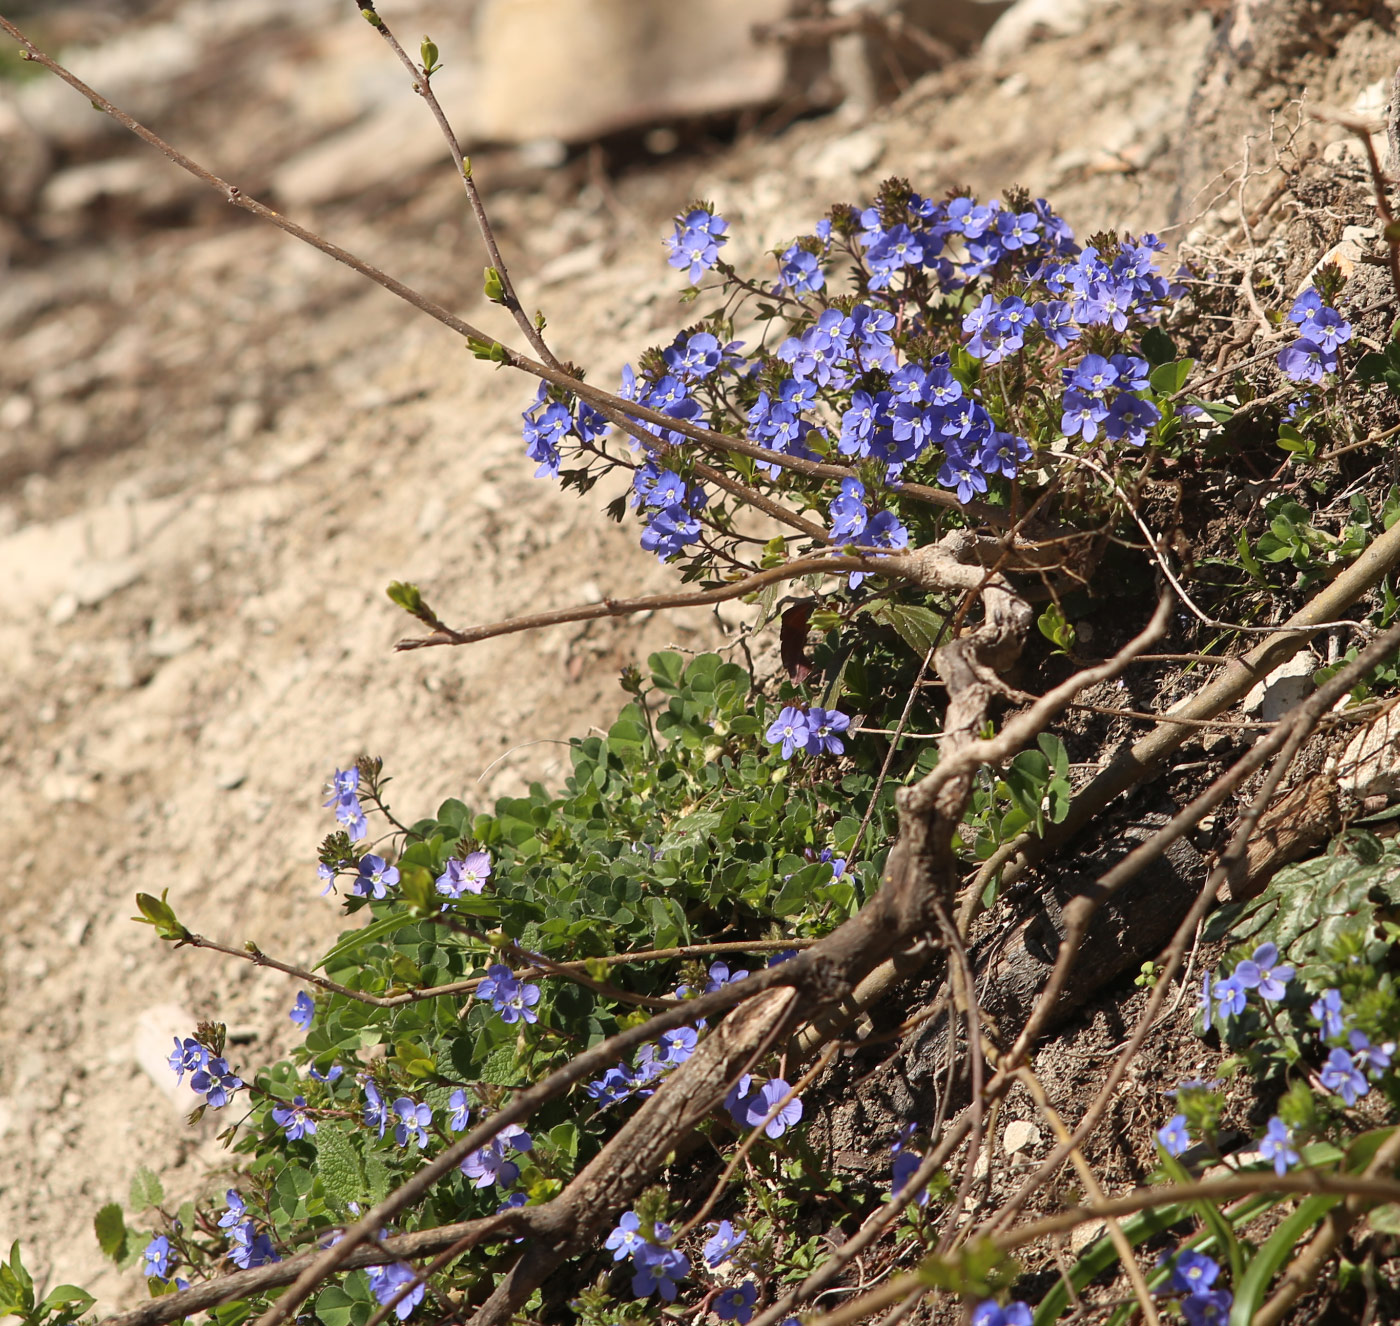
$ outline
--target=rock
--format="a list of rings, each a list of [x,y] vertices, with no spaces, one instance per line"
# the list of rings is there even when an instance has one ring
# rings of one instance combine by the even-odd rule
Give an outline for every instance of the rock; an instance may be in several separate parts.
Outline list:
[[[1004,1129],[1002,1145],[1003,1151],[1009,1156],[1033,1146],[1040,1145],[1041,1133],[1037,1126],[1029,1121],[1010,1121]]]
[[[1338,785],[1343,792],[1362,800],[1374,796],[1392,796],[1400,791],[1400,713],[1393,709],[1385,712],[1373,723],[1356,734],[1347,745],[1336,766]]]
[[[750,34],[755,25],[783,20],[793,8],[792,0],[694,0],[688,5],[637,5],[634,0],[484,0],[478,9],[472,49],[488,54],[477,69],[466,124],[474,139],[516,143],[547,138],[574,144],[636,125],[735,110],[776,101],[789,86],[789,62],[783,46],[757,44]]]
[[[1266,722],[1275,722],[1314,691],[1313,675],[1319,665],[1317,660],[1310,650],[1304,649],[1282,664],[1249,691],[1242,706],[1246,715],[1259,717]]]
[[[10,97],[0,94],[0,161],[4,161],[4,169],[0,171],[0,214],[19,217],[27,214],[52,167],[52,155],[47,142],[22,113]]]
[[[982,46],[983,53],[990,60],[1003,60],[1015,55],[1046,36],[1070,36],[1087,28],[1097,12],[1114,0],[1019,0],[1001,15],[986,34]]]

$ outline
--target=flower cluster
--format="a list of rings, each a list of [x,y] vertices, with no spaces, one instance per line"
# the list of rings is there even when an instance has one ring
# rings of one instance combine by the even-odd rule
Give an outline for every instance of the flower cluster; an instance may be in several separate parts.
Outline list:
[[[479,850],[470,853],[463,859],[449,858],[444,864],[444,872],[436,878],[436,893],[455,899],[466,893],[480,895],[492,873],[492,861],[489,852]]]
[[[1325,374],[1337,372],[1339,347],[1352,337],[1352,327],[1335,309],[1325,304],[1317,289],[1311,286],[1294,300],[1287,319],[1298,327],[1299,337],[1280,350],[1277,360],[1278,366],[1292,381],[1320,383]]]
[[[1279,963],[1277,946],[1266,942],[1255,949],[1251,958],[1238,962],[1230,976],[1222,978],[1210,972],[1204,975],[1200,1003],[1204,1030],[1209,1031],[1214,1021],[1226,1022],[1244,1012],[1249,992],[1255,989],[1261,999],[1269,1003],[1279,1003],[1285,998],[1287,986],[1296,973],[1293,966]]]
[[[218,1222],[218,1226],[226,1231],[229,1244],[228,1259],[244,1270],[281,1261],[266,1232],[259,1232],[255,1221],[247,1215],[246,1205],[237,1190],[229,1189],[226,1194],[227,1209]]]
[[[630,1258],[634,1268],[632,1291],[635,1297],[644,1298],[658,1292],[668,1303],[675,1300],[679,1283],[690,1271],[690,1260],[677,1249],[668,1246],[674,1232],[661,1221],[654,1222],[651,1237],[642,1233],[640,1216],[634,1211],[627,1211],[621,1216],[618,1226],[611,1231],[604,1246],[613,1253],[614,1262]]]
[[[344,827],[353,842],[366,838],[368,831],[367,820],[358,797],[359,777],[358,767],[345,770],[336,770],[327,787],[328,796],[323,806],[334,808],[337,821]]]
[[[522,1153],[532,1150],[533,1140],[529,1133],[514,1125],[507,1125],[484,1147],[469,1153],[461,1163],[460,1170],[478,1189],[496,1185],[507,1188],[513,1185],[520,1176],[520,1166],[506,1154],[510,1151]]]
[[[534,984],[522,983],[503,963],[490,965],[487,975],[477,987],[477,998],[489,1001],[504,1023],[510,1025],[522,1021],[531,1025],[539,1020],[534,1008],[541,996],[540,988]]]
[[[605,1072],[601,1078],[587,1084],[587,1093],[602,1109],[635,1095],[645,1097],[654,1091],[656,1082],[691,1056],[698,1042],[698,1031],[691,1027],[681,1027],[661,1033],[656,1043],[644,1045],[638,1052],[634,1067],[621,1062]],[[725,967],[726,979],[737,979],[746,972],[729,978]],[[715,968],[724,964],[716,964],[711,968],[712,978]]]
[[[766,732],[766,740],[770,745],[780,746],[783,759],[791,759],[799,750],[814,756],[824,753],[841,754],[845,748],[842,736],[850,727],[850,716],[835,710],[829,710],[814,706],[804,709],[790,705],[784,707]]]
[[[757,457],[757,470],[773,480],[784,467],[780,459],[841,461],[858,470],[829,501],[832,543],[891,549],[907,546],[908,532],[889,504],[870,492],[872,482],[897,487],[917,470],[969,502],[996,478],[1014,478],[1033,455],[1033,443],[1007,422],[1014,409],[1004,381],[987,376],[1017,354],[1052,370],[1089,329],[1098,348],[1129,347],[1133,327],[1153,318],[1172,290],[1156,268],[1162,244],[1154,235],[1105,237],[1082,248],[1044,199],[979,202],[966,194],[936,202],[891,179],[864,211],[840,206],[781,253],[775,296],[789,332],[773,349],[721,342],[729,324],[714,318],[623,369],[620,396],[696,428],[742,434],[774,457]],[[1065,385],[1058,412],[1036,425],[1035,437],[1054,443],[1054,418],[1064,437],[1142,445],[1161,414],[1146,396],[1147,362],[1133,354],[1095,354],[1063,369]],[[700,540],[706,519],[723,534],[724,518],[705,514],[709,494],[689,475],[685,434],[648,421],[632,431],[657,436],[635,469],[632,502],[644,521],[643,545],[667,561]],[[557,475],[563,448],[599,455],[609,427],[595,409],[544,385],[523,417],[527,452],[544,474]],[[728,226],[711,208],[698,205],[676,219],[668,260],[695,281],[716,263]],[[828,269],[853,262],[852,295],[833,294]]]
[[[381,1305],[387,1305],[407,1285],[412,1284],[417,1276],[412,1266],[403,1262],[394,1262],[384,1265],[367,1267],[366,1272],[372,1294]],[[425,1296],[426,1284],[420,1281],[399,1300],[393,1314],[401,1321],[406,1320]]]
[[[192,1038],[175,1038],[173,1050],[168,1060],[169,1066],[177,1074],[177,1081],[182,1081],[185,1071],[191,1072],[191,1086],[194,1091],[205,1096],[207,1106],[216,1109],[225,1106],[237,1090],[244,1086],[242,1079],[235,1075],[224,1058],[213,1055],[209,1049]]]

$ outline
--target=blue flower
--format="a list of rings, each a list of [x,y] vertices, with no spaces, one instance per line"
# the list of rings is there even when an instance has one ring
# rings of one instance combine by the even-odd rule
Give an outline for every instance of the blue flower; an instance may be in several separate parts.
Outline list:
[[[382,1305],[389,1303],[402,1288],[415,1280],[416,1274],[412,1266],[402,1261],[385,1265],[365,1267],[371,1291],[378,1302]],[[419,1282],[398,1302],[393,1314],[401,1321],[406,1320],[425,1296],[426,1284]]]
[[[892,1165],[892,1196],[899,1195],[910,1182],[925,1159],[920,1153],[901,1148],[895,1156]],[[928,1198],[926,1187],[921,1187],[912,1198],[920,1207],[927,1206]]]
[[[236,1091],[244,1085],[243,1081],[231,1072],[225,1058],[211,1058],[192,1074],[191,1086],[196,1092],[206,1095],[206,1103],[211,1108],[221,1108],[226,1105]]]
[[[1032,1326],[1032,1318],[1029,1307],[1022,1301],[1010,1301],[1003,1307],[994,1300],[987,1300],[978,1305],[972,1315],[971,1326]]]
[[[726,1097],[725,1106],[738,1127],[751,1129],[763,1124],[769,1113],[790,1091],[789,1083],[782,1079],[772,1079],[759,1088],[751,1088],[751,1077],[745,1075]],[[789,1101],[766,1124],[764,1130],[769,1137],[776,1139],[802,1119],[803,1109],[800,1097]]]
[[[369,1127],[377,1127],[380,1140],[384,1137],[389,1116],[389,1112],[374,1082],[366,1079],[363,1083],[366,1100],[363,1121]]]
[[[708,970],[708,977],[704,992],[711,993],[726,985],[745,978],[751,973],[746,969],[731,970],[727,962],[719,960],[712,963]]]
[[[704,1243],[703,1254],[706,1262],[713,1270],[730,1258],[733,1252],[745,1241],[747,1234],[743,1231],[736,1232],[730,1221],[724,1220],[708,1227],[715,1231],[711,1238]]]
[[[1277,364],[1287,377],[1294,381],[1320,383],[1325,374],[1336,370],[1336,357],[1334,353],[1329,353],[1311,339],[1301,338],[1284,347],[1277,356]]]
[[[465,1091],[457,1088],[449,1097],[448,1108],[452,1111],[448,1120],[448,1127],[455,1132],[460,1132],[466,1130],[470,1111],[470,1106]]]
[[[727,222],[707,209],[695,209],[674,219],[674,233],[665,240],[670,251],[669,264],[679,269],[687,269],[688,280],[695,285],[705,271],[713,267],[717,259],[719,247],[726,242]]]
[[[1178,1113],[1157,1134],[1158,1141],[1164,1150],[1172,1157],[1178,1157],[1190,1147],[1191,1143],[1184,1114]]]
[[[358,874],[352,889],[352,894],[379,899],[386,897],[389,888],[398,885],[400,878],[400,873],[396,867],[389,865],[383,857],[372,854],[361,857],[358,867]]]
[[[314,1120],[305,1112],[306,1102],[304,1097],[299,1095],[294,1098],[293,1106],[275,1107],[271,1113],[273,1121],[284,1130],[288,1140],[294,1141],[299,1140],[308,1134],[314,1135],[317,1131],[317,1126]]]
[[[1228,978],[1216,981],[1213,990],[1219,1013],[1224,1017],[1234,1017],[1242,1013],[1246,1005],[1246,988],[1235,974]]]
[[[503,964],[493,964],[488,969],[488,974],[477,987],[478,997],[489,1001],[504,1023],[510,1025],[523,1020],[529,1024],[537,1023],[538,1017],[533,1008],[539,1001],[541,992],[538,986],[522,982]]]
[[[1190,1294],[1181,1300],[1182,1314],[1189,1326],[1223,1326],[1227,1319],[1233,1302],[1232,1293],[1224,1290],[1213,1290],[1205,1292]]]
[[[632,1280],[632,1289],[635,1297],[642,1298],[658,1291],[667,1302],[675,1301],[677,1293],[677,1281],[684,1278],[689,1270],[689,1259],[678,1250],[663,1247],[650,1243],[644,1243],[632,1253],[637,1271]]]
[[[172,1264],[177,1260],[171,1247],[168,1237],[160,1235],[152,1238],[143,1252],[143,1274],[150,1278],[157,1278],[163,1281],[168,1279]]]
[[[313,1063],[308,1069],[309,1076],[315,1080],[327,1084],[333,1084],[343,1075],[344,1069],[339,1064],[332,1064],[324,1074],[318,1071]]]
[[[1171,1278],[1170,1282],[1173,1288],[1190,1293],[1198,1293],[1209,1289],[1219,1275],[1220,1267],[1216,1262],[1207,1256],[1187,1247],[1179,1251],[1172,1263]]]
[[[811,736],[807,713],[793,706],[785,706],[765,734],[768,744],[780,745],[783,759],[791,759],[798,749],[806,749]]]
[[[783,254],[780,261],[780,281],[797,296],[818,291],[824,287],[825,277],[817,257],[797,245],[792,245]]]
[[[309,1029],[314,1013],[314,1004],[307,992],[301,991],[297,996],[289,1015],[290,1020],[302,1031]]]
[[[613,1252],[613,1261],[620,1261],[632,1255],[635,1250],[645,1244],[646,1240],[640,1232],[640,1219],[635,1211],[629,1210],[622,1215],[617,1226],[610,1232],[605,1243],[605,1248]]]
[[[678,1065],[688,1059],[695,1049],[699,1035],[694,1028],[684,1027],[664,1032],[658,1037],[662,1052],[661,1062],[672,1065]]]
[[[335,770],[327,788],[329,796],[323,804],[327,807],[334,807],[337,820],[346,830],[353,842],[367,836],[367,822],[357,795],[359,776],[358,767],[346,770]]]
[[[1276,1003],[1285,997],[1287,984],[1293,977],[1295,970],[1291,965],[1279,964],[1277,946],[1269,942],[1260,945],[1254,951],[1252,958],[1243,960],[1237,964],[1232,977],[1246,988],[1257,988],[1262,998]]]
[[[444,871],[436,880],[436,893],[454,898],[460,898],[465,891],[480,896],[492,872],[492,864],[490,854],[484,850],[469,853],[462,861],[454,858],[446,861]]]
[[[432,1109],[426,1104],[416,1102],[407,1096],[396,1099],[393,1103],[393,1111],[398,1121],[395,1126],[394,1132],[397,1145],[404,1148],[412,1139],[420,1148],[426,1145],[428,1139],[425,1129],[432,1122]]]
[[[486,1147],[470,1153],[461,1163],[460,1169],[479,1189],[496,1183],[508,1188],[519,1176],[519,1166],[513,1161],[507,1159],[505,1154],[508,1149],[524,1152],[532,1149],[533,1141],[530,1135],[516,1125],[506,1126]]]
[[[1365,1034],[1353,1029],[1348,1037],[1354,1060],[1359,1068],[1364,1068],[1371,1076],[1375,1076],[1389,1069],[1396,1049],[1396,1042],[1386,1042],[1380,1045],[1373,1045]]]
[[[752,1317],[758,1294],[757,1286],[753,1281],[747,1280],[741,1284],[724,1289],[714,1298],[712,1306],[717,1318],[722,1321],[735,1321],[744,1326]]]
[[[1260,1142],[1260,1153],[1263,1159],[1273,1162],[1276,1174],[1283,1175],[1291,1165],[1298,1163],[1300,1154],[1293,1148],[1291,1131],[1278,1116],[1274,1116],[1268,1123],[1265,1136]]]
[[[1356,1067],[1347,1051],[1340,1048],[1333,1048],[1321,1073],[1321,1082],[1324,1088],[1341,1095],[1348,1106],[1353,1106],[1358,1098],[1369,1093],[1370,1084]]]
[[[177,1075],[177,1082],[181,1082],[186,1071],[195,1072],[203,1068],[209,1059],[209,1051],[193,1038],[174,1038],[174,1049],[168,1059],[169,1066]]]
[[[217,1222],[219,1227],[228,1230],[239,1224],[244,1218],[246,1214],[246,1205],[237,1190],[231,1189],[226,1191],[226,1201],[227,1209]]]
[[[836,710],[828,710],[813,706],[807,716],[809,735],[806,748],[808,753],[815,756],[823,753],[840,754],[844,752],[844,743],[839,735],[848,729],[851,721],[849,716]]]
[[[1344,1020],[1342,999],[1339,990],[1329,989],[1310,1005],[1311,1016],[1321,1024],[1323,1039],[1332,1039],[1344,1034],[1346,1018]]]
[[[231,1228],[229,1234],[230,1250],[227,1257],[243,1270],[278,1262],[282,1260],[274,1248],[267,1233],[258,1233],[253,1220],[248,1220]]]

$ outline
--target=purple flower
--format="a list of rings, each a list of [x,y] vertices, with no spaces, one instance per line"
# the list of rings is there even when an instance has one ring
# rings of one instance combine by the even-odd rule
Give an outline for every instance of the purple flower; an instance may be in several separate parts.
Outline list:
[[[451,1111],[448,1121],[449,1128],[456,1133],[466,1130],[470,1109],[465,1091],[457,1088],[449,1097],[448,1106]]]
[[[168,1059],[169,1066],[177,1075],[177,1082],[182,1081],[185,1071],[195,1072],[203,1068],[209,1059],[209,1051],[192,1038],[174,1038],[174,1049]]]
[[[1373,1077],[1389,1069],[1397,1045],[1393,1042],[1386,1042],[1380,1045],[1372,1045],[1367,1036],[1360,1031],[1354,1030],[1349,1033],[1349,1042],[1357,1067],[1364,1069]]]
[[[276,1252],[267,1233],[258,1233],[252,1219],[232,1227],[229,1234],[230,1250],[227,1257],[243,1270],[278,1262],[282,1259]]]
[[[851,721],[849,716],[834,709],[828,710],[813,706],[807,716],[809,735],[806,748],[808,753],[815,756],[823,753],[840,754],[844,753],[844,743],[839,735],[848,729]]]
[[[1224,1290],[1212,1290],[1206,1292],[1191,1294],[1181,1300],[1182,1314],[1189,1326],[1223,1326],[1228,1317],[1233,1300],[1231,1292]]]
[[[233,1093],[244,1085],[243,1081],[231,1072],[225,1058],[209,1058],[191,1077],[191,1086],[196,1092],[206,1095],[206,1103],[211,1108],[221,1108],[227,1104]]]
[[[727,222],[707,209],[696,209],[674,218],[674,233],[665,240],[670,251],[669,264],[679,269],[687,269],[688,280],[693,284],[697,283],[703,273],[716,263],[719,247],[726,242]]]
[[[731,970],[726,961],[719,960],[711,964],[708,970],[708,979],[705,986],[705,993],[711,993],[726,985],[745,978],[750,974],[747,969]]]
[[[358,874],[351,891],[355,895],[381,899],[387,896],[388,889],[398,884],[400,879],[400,873],[396,867],[389,865],[383,857],[372,854],[361,857],[358,867]]]
[[[317,1131],[317,1124],[305,1111],[306,1103],[305,1098],[299,1095],[294,1098],[293,1106],[275,1107],[271,1112],[274,1123],[283,1128],[288,1140],[293,1141],[299,1140],[308,1134],[314,1135]]]
[[[745,1240],[748,1235],[743,1231],[735,1231],[730,1221],[724,1220],[708,1227],[715,1231],[712,1237],[704,1244],[703,1255],[708,1265],[713,1269],[724,1263]]]
[[[758,1288],[752,1280],[747,1280],[740,1285],[727,1288],[721,1291],[712,1302],[713,1309],[717,1318],[722,1321],[735,1321],[744,1326],[752,1317],[758,1294]]]
[[[1286,984],[1294,977],[1294,966],[1279,964],[1277,947],[1271,941],[1257,947],[1250,959],[1242,960],[1235,968],[1233,978],[1246,988],[1257,988],[1262,998],[1272,1002],[1278,1002],[1286,996]]]
[[[693,1053],[697,1043],[698,1034],[694,1028],[682,1027],[662,1033],[659,1039],[661,1050],[661,1062],[673,1065],[683,1063]]]
[[[326,883],[326,887],[322,890],[321,897],[331,892],[335,885],[336,872],[329,864],[322,862],[317,864],[317,877]]]
[[[689,1270],[689,1259],[678,1250],[644,1242],[632,1255],[637,1269],[632,1281],[634,1297],[642,1298],[658,1291],[667,1302],[675,1301],[677,1293],[677,1281],[685,1277]]]
[[[1291,1165],[1298,1163],[1300,1154],[1293,1148],[1291,1131],[1278,1116],[1274,1116],[1268,1123],[1265,1136],[1260,1142],[1260,1153],[1262,1158],[1273,1163],[1277,1175],[1283,1175]]]
[[[403,1286],[410,1284],[415,1280],[416,1274],[412,1266],[402,1261],[380,1266],[365,1267],[371,1291],[380,1305],[386,1305],[399,1293]],[[401,1321],[406,1320],[425,1296],[426,1285],[420,1282],[407,1292],[394,1309],[394,1315]]]
[[[1337,989],[1328,989],[1310,1005],[1311,1016],[1321,1024],[1323,1039],[1330,1039],[1341,1036],[1345,1029],[1342,1000],[1340,993]]]
[[[1370,1084],[1356,1067],[1347,1051],[1340,1048],[1333,1048],[1321,1073],[1321,1082],[1324,1088],[1341,1095],[1348,1106],[1353,1106],[1358,1098],[1369,1093]]]
[[[1178,1113],[1157,1134],[1158,1141],[1166,1153],[1173,1157],[1178,1157],[1186,1151],[1191,1144],[1184,1114]]]
[[[784,252],[780,261],[780,281],[797,296],[818,291],[825,285],[825,278],[816,256],[794,244]]]
[[[420,1148],[427,1144],[427,1135],[425,1129],[432,1122],[432,1110],[427,1104],[418,1103],[405,1096],[396,1099],[393,1103],[393,1111],[398,1121],[395,1126],[394,1133],[397,1145],[402,1147],[407,1146],[411,1138]]]
[[[993,1300],[986,1300],[977,1306],[972,1315],[971,1326],[1032,1326],[1032,1318],[1029,1307],[1022,1301],[1012,1301],[1002,1307]]]
[[[336,770],[326,788],[329,795],[323,805],[334,808],[337,820],[345,828],[352,840],[359,840],[367,835],[367,822],[357,795],[360,771],[353,767],[347,770]]]
[[[1190,1293],[1199,1293],[1209,1289],[1219,1275],[1219,1265],[1209,1257],[1192,1249],[1180,1250],[1173,1262],[1170,1283],[1173,1288]]]
[[[804,711],[793,706],[785,706],[766,732],[766,739],[769,744],[780,745],[783,759],[790,759],[797,750],[806,748],[811,738],[808,716]]]
[[[620,1261],[632,1255],[635,1250],[647,1242],[640,1232],[640,1220],[635,1211],[628,1210],[620,1218],[619,1223],[610,1233],[605,1243],[605,1248],[613,1252],[613,1261]]]
[[[481,894],[491,874],[492,866],[490,854],[484,851],[469,853],[464,860],[450,859],[446,862],[444,872],[436,881],[436,890],[439,894],[459,899],[465,891],[477,895]]]
[[[289,1015],[290,1020],[302,1031],[309,1029],[314,1013],[314,1005],[312,1000],[306,992],[302,990],[297,996]]]
[[[726,1097],[725,1106],[738,1127],[755,1128],[764,1123],[769,1113],[790,1091],[789,1084],[782,1079],[772,1079],[759,1088],[751,1089],[751,1078],[746,1074]],[[776,1139],[801,1120],[803,1112],[800,1097],[787,1102],[766,1125],[764,1130],[769,1137]]]
[[[508,1187],[519,1177],[519,1166],[505,1156],[507,1148],[522,1152],[531,1150],[533,1145],[532,1137],[522,1129],[512,1125],[505,1128],[485,1147],[468,1154],[461,1164],[460,1169],[480,1189],[495,1183]]]
[[[1213,995],[1216,1001],[1220,1015],[1226,1018],[1237,1016],[1244,1011],[1247,996],[1245,987],[1236,976],[1232,974],[1229,978],[1215,981]]]
[[[539,986],[520,982],[505,965],[500,963],[489,966],[487,975],[477,987],[477,997],[489,1000],[505,1024],[511,1025],[522,1020],[529,1024],[537,1023],[538,1015],[533,1011],[540,998]]]
[[[161,1235],[152,1238],[144,1250],[143,1273],[149,1278],[157,1278],[163,1281],[168,1279],[172,1264],[178,1259],[174,1255],[168,1237]]]
[[[339,1064],[332,1064],[324,1075],[312,1064],[308,1069],[309,1076],[314,1080],[327,1084],[333,1084],[343,1075],[344,1069]]]
[[[242,1221],[246,1214],[246,1205],[237,1190],[230,1189],[226,1191],[226,1200],[227,1210],[219,1219],[218,1226],[226,1230],[232,1229]]]
[[[901,1149],[894,1157],[892,1168],[892,1196],[899,1195],[910,1182],[925,1158],[917,1152]],[[919,1207],[926,1206],[928,1199],[927,1187],[919,1189],[913,1199]]]
[[[366,1079],[363,1083],[366,1100],[363,1121],[368,1126],[378,1128],[378,1138],[383,1139],[389,1116],[389,1112],[374,1082]]]
[[[1294,381],[1319,383],[1326,373],[1336,370],[1336,356],[1327,352],[1311,339],[1301,338],[1284,347],[1277,356],[1277,364],[1287,377]]]

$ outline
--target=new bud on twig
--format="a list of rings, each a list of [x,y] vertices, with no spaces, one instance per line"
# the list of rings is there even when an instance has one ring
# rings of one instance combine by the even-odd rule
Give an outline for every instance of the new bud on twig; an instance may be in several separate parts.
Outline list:
[[[504,303],[504,289],[499,270],[493,266],[487,266],[484,270],[484,295],[490,302]]]
[[[420,50],[424,77],[429,77],[442,67],[438,62],[439,51],[436,45],[425,35],[422,39]]]

